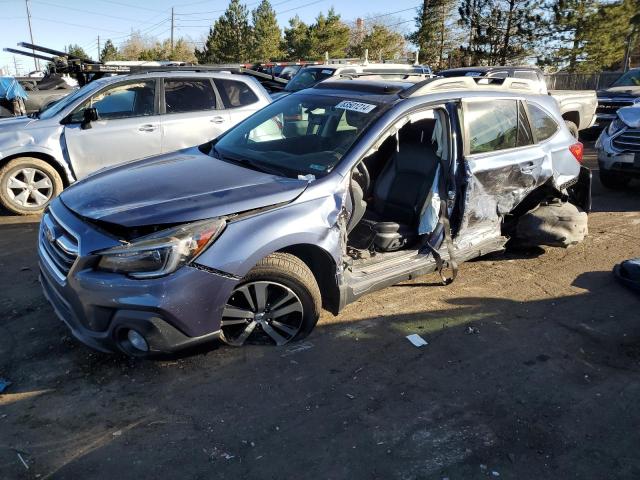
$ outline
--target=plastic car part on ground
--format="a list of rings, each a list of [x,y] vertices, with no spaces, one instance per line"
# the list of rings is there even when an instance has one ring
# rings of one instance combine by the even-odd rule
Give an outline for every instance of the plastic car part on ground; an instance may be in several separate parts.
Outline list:
[[[640,293],[640,257],[621,262],[614,267],[613,272],[619,282],[637,292]]]

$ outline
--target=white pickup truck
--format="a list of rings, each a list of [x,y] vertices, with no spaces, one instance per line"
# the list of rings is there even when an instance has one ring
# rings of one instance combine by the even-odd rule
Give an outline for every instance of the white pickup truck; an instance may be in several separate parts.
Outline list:
[[[590,128],[595,122],[595,115],[598,104],[597,96],[595,90],[547,90],[543,72],[538,67],[524,66],[493,66],[489,67],[467,67],[450,69],[438,72],[437,75],[445,77],[466,76],[496,78],[504,78],[508,77],[521,78],[538,82],[541,94],[548,94],[554,98],[559,105],[561,114],[571,133],[577,138],[579,131]]]

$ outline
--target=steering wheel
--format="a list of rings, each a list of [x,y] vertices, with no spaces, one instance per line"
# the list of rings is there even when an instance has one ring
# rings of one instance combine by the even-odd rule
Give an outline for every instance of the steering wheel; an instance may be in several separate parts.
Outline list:
[[[371,184],[371,179],[369,171],[364,162],[360,162],[354,169],[352,177],[361,187],[366,199],[368,197]]]

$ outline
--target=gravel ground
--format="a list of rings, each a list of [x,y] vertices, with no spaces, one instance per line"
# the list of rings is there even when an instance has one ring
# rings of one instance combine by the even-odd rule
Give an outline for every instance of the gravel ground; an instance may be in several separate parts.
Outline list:
[[[364,297],[335,317],[325,313],[315,331],[304,342],[283,349],[254,346],[238,349],[214,345],[172,360],[142,361],[94,353],[72,339],[39,292],[35,246],[37,219],[0,216],[0,375],[14,382],[0,398],[0,479],[131,479],[135,478],[244,479],[320,478],[325,479],[474,479],[478,478],[535,479],[636,479],[640,477],[640,334],[639,297],[615,283],[610,271],[618,261],[640,255],[640,187],[619,193],[604,190],[595,178],[589,238],[575,248],[494,255],[461,265],[459,279],[449,287],[436,286],[436,275],[419,278]],[[404,338],[409,333],[420,333],[430,344],[417,349]]]

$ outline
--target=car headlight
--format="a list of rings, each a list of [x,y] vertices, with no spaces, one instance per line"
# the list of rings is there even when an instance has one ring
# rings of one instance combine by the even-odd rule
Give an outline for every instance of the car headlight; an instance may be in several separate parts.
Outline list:
[[[612,135],[625,126],[624,122],[618,118],[616,117],[609,125],[607,129],[607,133],[611,136]]]
[[[126,274],[134,278],[151,278],[163,276],[173,272],[182,266],[192,261],[201,253],[220,235],[226,224],[224,219],[211,219],[174,227],[141,237],[130,243],[97,252],[101,256],[97,268],[102,270]]]

